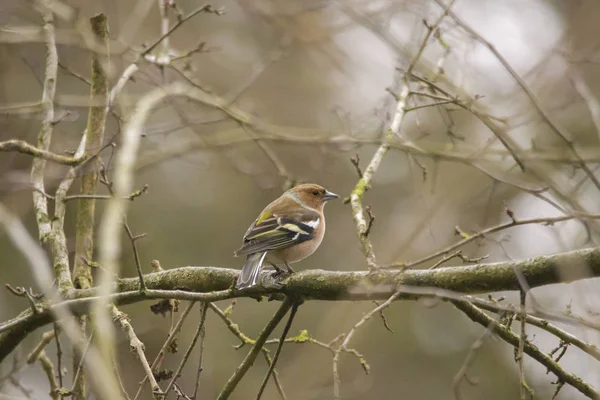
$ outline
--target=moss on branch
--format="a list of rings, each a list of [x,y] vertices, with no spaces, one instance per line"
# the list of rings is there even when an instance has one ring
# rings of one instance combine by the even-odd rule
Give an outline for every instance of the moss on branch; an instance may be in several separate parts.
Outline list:
[[[409,270],[402,272],[398,270],[352,271],[307,270],[298,273],[281,282],[284,286],[279,288],[271,283],[271,271],[262,271],[261,280],[267,287],[257,287],[233,294],[232,297],[244,297],[250,295],[267,295],[278,293],[299,296],[307,300],[347,300],[386,299],[394,294],[398,285],[443,289],[468,294],[472,294],[521,289],[515,271],[520,271],[531,288],[545,285],[578,280],[600,275],[600,249],[590,248],[546,256],[542,256],[522,260],[457,267],[440,268],[432,270]],[[145,275],[144,279],[149,289],[169,290],[178,289],[203,293],[229,289],[240,270],[211,267],[197,267],[189,266]],[[120,281],[117,290],[121,292],[139,290],[138,278],[127,278]],[[78,296],[85,297],[93,295],[92,291],[81,291]]]
[[[145,275],[144,280],[148,289],[146,293],[139,292],[139,278],[123,278],[117,283],[116,292],[110,300],[118,304],[129,304],[145,300],[161,298],[173,298],[203,301],[215,301],[237,297],[253,297],[280,294],[311,300],[336,301],[342,300],[357,301],[361,300],[386,299],[395,293],[399,286],[447,290],[468,294],[482,293],[520,289],[516,273],[520,272],[531,288],[563,282],[570,282],[600,275],[600,249],[589,248],[564,253],[521,260],[469,266],[441,268],[432,270],[378,270],[374,272],[362,271],[341,271],[309,270],[300,272],[276,284],[272,279],[270,271],[263,271],[260,279],[264,285],[240,291],[230,289],[240,270],[212,267],[183,267]],[[17,317],[0,325],[0,362],[4,359],[30,332],[52,321],[47,305],[44,311],[34,315],[28,310],[23,312]],[[96,293],[95,289],[71,291],[65,305],[70,307],[73,312],[80,315],[87,313]],[[399,300],[420,297],[415,293],[400,295]]]

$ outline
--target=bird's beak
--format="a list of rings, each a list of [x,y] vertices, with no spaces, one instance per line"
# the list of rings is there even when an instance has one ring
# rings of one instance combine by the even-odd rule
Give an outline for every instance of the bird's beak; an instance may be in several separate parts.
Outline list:
[[[328,201],[334,199],[339,198],[339,195],[336,194],[329,191],[326,191],[326,192],[323,197],[324,202],[325,201]]]

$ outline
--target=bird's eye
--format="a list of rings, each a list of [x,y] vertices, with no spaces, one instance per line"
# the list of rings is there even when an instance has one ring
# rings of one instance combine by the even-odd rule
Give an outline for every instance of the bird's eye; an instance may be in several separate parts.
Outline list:
[[[319,191],[317,190],[313,190],[312,194],[313,196],[317,196],[319,195]]]

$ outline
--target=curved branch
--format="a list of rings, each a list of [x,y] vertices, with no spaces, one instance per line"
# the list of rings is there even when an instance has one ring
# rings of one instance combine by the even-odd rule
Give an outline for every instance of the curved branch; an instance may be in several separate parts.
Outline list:
[[[386,300],[402,286],[409,288],[431,288],[467,294],[514,290],[521,290],[517,273],[526,279],[531,288],[568,281],[570,282],[600,275],[600,249],[589,248],[568,252],[522,260],[425,270],[338,271],[310,270],[297,273],[276,285],[269,271],[263,271],[260,278],[262,285],[239,291],[231,288],[240,270],[212,267],[182,267],[145,275],[144,280],[148,290],[145,294],[139,291],[139,277],[122,279],[116,284],[115,293],[106,299],[118,305],[135,303],[143,300],[176,298],[182,300],[215,301],[238,297],[254,297],[274,295],[282,295],[309,300],[335,301]],[[30,332],[53,321],[51,311],[58,307],[68,307],[77,315],[88,313],[91,303],[97,300],[95,289],[74,291],[69,300],[45,309],[34,315],[30,309],[0,326],[0,362],[4,359]],[[398,299],[415,299],[431,293],[406,290]]]
[[[38,148],[22,140],[13,140],[15,139],[0,142],[0,152],[16,152],[25,154],[60,164],[71,166],[76,166],[85,160],[85,157],[72,157],[56,154],[46,150]]]
[[[546,367],[550,371],[556,375],[559,380],[572,386],[586,396],[595,399],[600,399],[600,394],[593,387],[585,382],[580,378],[567,372],[551,357],[542,352],[528,340],[521,341],[520,336],[514,333],[507,327],[500,324],[486,314],[480,309],[467,301],[461,300],[457,301],[451,301],[454,305],[473,321],[485,327],[491,327],[491,330],[503,340],[516,348],[523,345],[523,352],[525,353]]]
[[[228,399],[232,392],[251,366],[270,335],[289,310],[295,303],[293,299],[286,297],[286,298],[278,310],[265,326],[252,347],[250,351],[231,377],[227,382],[219,395],[218,395],[217,400],[223,400]],[[274,366],[275,360],[273,360],[272,366]]]

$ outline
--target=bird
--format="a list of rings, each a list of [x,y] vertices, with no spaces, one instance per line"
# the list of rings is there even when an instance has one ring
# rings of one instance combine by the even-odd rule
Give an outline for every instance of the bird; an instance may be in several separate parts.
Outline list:
[[[288,190],[277,199],[267,205],[248,229],[243,238],[243,245],[234,252],[235,256],[247,256],[246,261],[236,282],[235,289],[242,289],[256,285],[261,268],[266,255],[284,264],[288,273],[295,273],[289,264],[299,261],[313,254],[323,240],[325,229],[324,205],[330,200],[340,198],[337,194],[330,192],[319,184],[299,184]],[[276,264],[271,263],[278,273],[284,272]]]

